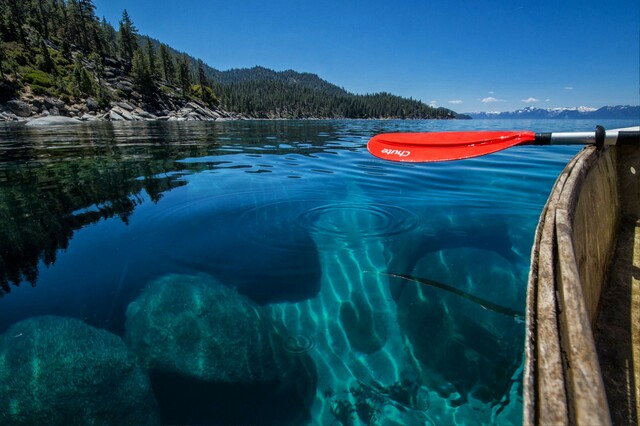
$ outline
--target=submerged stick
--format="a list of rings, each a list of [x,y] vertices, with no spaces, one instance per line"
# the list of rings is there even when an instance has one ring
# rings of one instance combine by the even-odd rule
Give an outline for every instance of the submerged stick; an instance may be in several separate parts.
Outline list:
[[[414,282],[432,287],[443,290],[466,299],[474,303],[479,305],[485,309],[520,320],[524,319],[525,315],[524,313],[497,304],[453,287],[433,280],[405,275],[386,273],[381,273],[381,274],[405,280]]]

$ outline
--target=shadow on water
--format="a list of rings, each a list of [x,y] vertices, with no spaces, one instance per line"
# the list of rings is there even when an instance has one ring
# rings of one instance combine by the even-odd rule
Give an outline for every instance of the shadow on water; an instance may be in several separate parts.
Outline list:
[[[36,286],[39,274],[39,265],[48,267],[54,264],[59,250],[66,250],[75,231],[104,219],[117,217],[126,224],[136,208],[147,200],[156,204],[167,191],[186,185],[185,175],[226,166],[223,156],[237,152],[256,152],[272,154],[291,154],[291,148],[303,143],[305,149],[297,154],[312,155],[325,151],[323,147],[313,147],[319,131],[317,126],[302,126],[286,129],[277,123],[221,123],[231,128],[211,124],[206,128],[168,123],[137,123],[118,127],[107,123],[42,129],[33,129],[23,126],[6,126],[0,130],[0,297],[11,291],[11,286],[26,282]],[[183,162],[179,160],[208,157],[204,162]]]

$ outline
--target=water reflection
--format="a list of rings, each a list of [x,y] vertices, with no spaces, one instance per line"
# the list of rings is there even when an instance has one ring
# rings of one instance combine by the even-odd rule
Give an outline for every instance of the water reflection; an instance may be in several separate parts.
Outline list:
[[[253,150],[266,154],[289,154],[294,148],[298,155],[311,155],[324,151],[324,147],[317,145],[318,126],[305,125],[289,128],[278,122],[248,123],[230,132],[213,124],[205,128],[174,123],[137,123],[133,125],[116,126],[106,123],[65,127],[31,128],[19,125],[5,125],[0,132],[0,296],[10,292],[11,286],[26,282],[36,285],[39,263],[49,268],[56,260],[58,250],[66,250],[75,230],[116,216],[126,223],[136,207],[147,197],[154,204],[168,191],[186,184],[181,177],[186,174],[229,167],[246,169],[253,173],[268,172],[265,166],[236,164],[219,159],[233,151]],[[302,151],[295,148],[303,144]],[[192,161],[200,157],[205,161]],[[273,139],[280,142],[273,146]]]
[[[111,157],[73,161],[57,161],[52,157],[49,163],[17,168],[0,168],[0,270],[0,283],[3,294],[10,291],[9,283],[16,285],[25,280],[35,286],[38,276],[38,264],[41,260],[47,268],[55,262],[57,250],[66,249],[75,230],[107,218],[119,217],[125,224],[134,210],[142,201],[140,194],[143,189],[154,203],[162,197],[162,193],[184,184],[177,176],[158,177],[170,170],[163,161],[140,162],[126,161]]]

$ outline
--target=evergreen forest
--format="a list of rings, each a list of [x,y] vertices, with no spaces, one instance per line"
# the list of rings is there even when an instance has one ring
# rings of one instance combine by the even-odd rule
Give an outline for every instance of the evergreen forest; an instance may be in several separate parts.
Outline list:
[[[92,0],[0,0],[0,103],[27,97],[32,101],[38,97],[58,99],[66,105],[90,101],[96,110],[107,110],[115,101],[132,101],[148,111],[179,107],[182,103],[194,100],[212,108],[219,108],[251,118],[398,118],[404,119],[461,118],[454,112],[444,108],[434,108],[419,101],[383,93],[360,95],[351,93],[312,74],[288,70],[280,72],[261,67],[220,71],[162,42],[140,34],[131,16],[124,10],[117,26],[98,17]]]

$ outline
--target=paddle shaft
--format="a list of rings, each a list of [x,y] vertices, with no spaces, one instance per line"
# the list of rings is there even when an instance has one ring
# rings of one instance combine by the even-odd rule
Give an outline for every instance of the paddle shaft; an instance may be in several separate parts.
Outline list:
[[[530,143],[536,145],[556,145],[579,144],[596,144],[599,137],[603,138],[604,145],[612,146],[617,145],[637,144],[640,137],[640,131],[636,128],[630,128],[626,129],[617,129],[606,131],[603,129],[600,137],[599,131],[593,132],[565,132],[543,133],[535,133],[535,139]]]

